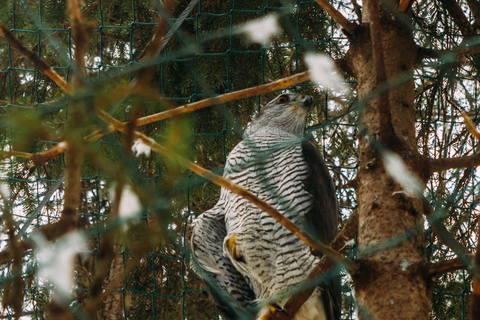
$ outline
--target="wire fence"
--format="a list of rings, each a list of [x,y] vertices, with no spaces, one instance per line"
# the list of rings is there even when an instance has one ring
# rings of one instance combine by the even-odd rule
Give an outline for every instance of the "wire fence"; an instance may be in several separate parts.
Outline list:
[[[122,283],[106,303],[107,314],[97,314],[98,319],[119,316],[131,319],[211,319],[220,316],[209,301],[203,283],[190,271],[187,233],[192,219],[214,205],[218,199],[219,188],[192,173],[179,168],[156,154],[134,158],[125,155],[120,134],[112,133],[93,143],[83,168],[82,191],[78,228],[90,232],[88,247],[78,262],[73,308],[80,315],[82,303],[87,299],[105,228],[105,222],[112,209],[109,196],[113,177],[101,168],[113,166],[133,180],[136,190],[141,190],[147,203],[142,214],[143,224],[160,223],[164,236],[153,251],[143,255],[137,267]],[[266,83],[306,70],[302,55],[308,51],[325,52],[335,59],[342,57],[348,48],[348,41],[339,28],[314,1],[199,1],[154,62],[148,61],[155,69],[152,85],[164,98],[164,104],[145,100],[144,115],[165,110],[170,105],[179,105]],[[132,80],[138,67],[145,63],[145,49],[152,36],[159,16],[164,16],[172,27],[192,1],[178,1],[171,16],[157,1],[91,1],[83,9],[84,19],[96,22],[86,59],[87,86],[94,98]],[[0,37],[0,87],[1,143],[3,151],[18,150],[35,153],[47,150],[60,142],[71,102],[54,83],[36,69]],[[478,78],[450,72],[446,63],[436,65],[433,59],[424,63],[415,71],[418,145],[422,153],[434,157],[474,154],[477,144],[469,137],[457,112],[448,105],[447,97],[454,97],[477,122]],[[197,163],[220,174],[230,150],[241,140],[242,131],[256,110],[280,92],[272,93],[213,106],[181,117],[150,124],[142,128],[146,134],[164,141],[172,148]],[[358,113],[355,107],[355,99],[327,92],[310,83],[294,85],[290,90],[314,95],[315,106],[309,116],[307,131],[321,149],[336,185],[342,226],[357,206],[354,189],[346,184],[357,175]],[[59,73],[69,79],[71,75],[74,46],[65,3],[49,0],[34,2],[13,0],[1,8],[3,24]],[[28,236],[41,226],[58,221],[62,210],[63,186],[52,188],[64,170],[64,155],[50,159],[47,163],[30,167],[31,159],[3,158],[1,176],[10,186],[15,221],[21,227],[36,208],[41,207],[40,214],[25,231]],[[436,208],[445,208],[445,223],[456,238],[470,250],[475,248],[475,227],[478,217],[478,170],[471,169],[450,170],[435,176],[427,187],[426,196]],[[445,274],[434,285],[432,319],[465,319],[472,280],[466,271]],[[32,252],[23,257],[25,288],[23,315],[37,319],[44,318],[53,286],[34,275],[35,260]],[[252,43],[239,29],[245,22],[273,14],[278,15],[282,31],[269,43]],[[426,261],[437,261],[455,256],[425,224]],[[436,41],[437,49],[447,49],[456,44],[455,29],[426,33],[416,30],[418,41]],[[342,281],[342,319],[356,319],[352,280],[345,275]],[[116,245],[116,256],[111,266],[112,270],[123,269],[136,252],[127,240]],[[137,100],[124,99],[107,108],[108,112],[126,121]],[[10,264],[2,264],[0,281],[5,291],[12,271]],[[354,9],[349,2],[339,1],[334,4],[350,18],[354,19]],[[355,244],[346,254],[354,259],[357,253]],[[8,237],[1,236],[0,248],[6,249]],[[13,319],[13,310],[7,309],[2,317]],[[92,115],[91,125],[101,122]],[[181,137],[178,143],[171,139],[176,134]],[[446,19],[444,27],[454,24]],[[91,274],[83,278],[82,271]]]

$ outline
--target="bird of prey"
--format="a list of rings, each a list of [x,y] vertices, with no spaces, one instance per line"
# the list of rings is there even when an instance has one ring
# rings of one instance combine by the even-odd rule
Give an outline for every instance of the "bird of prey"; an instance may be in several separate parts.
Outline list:
[[[194,269],[206,283],[213,298],[225,319],[246,319],[269,320],[275,311],[280,311],[294,290],[299,288],[320,258],[305,244],[266,213],[242,197],[222,188],[219,201],[215,206],[194,220],[191,240],[192,258]],[[286,217],[325,243],[330,244],[337,232],[338,219],[335,189],[327,167],[315,146],[303,138],[307,112],[313,101],[312,97],[294,93],[285,93],[270,101],[255,117],[245,132],[243,140],[229,153],[223,175],[233,182],[242,186],[274,207]],[[336,277],[319,286],[293,319],[300,320],[321,319],[340,320],[340,279]]]

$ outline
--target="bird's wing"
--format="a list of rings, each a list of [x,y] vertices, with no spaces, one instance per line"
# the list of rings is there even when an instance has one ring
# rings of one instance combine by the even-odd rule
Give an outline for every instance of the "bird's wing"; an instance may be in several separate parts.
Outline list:
[[[255,298],[254,294],[250,287],[243,277],[234,267],[229,259],[223,255],[223,242],[226,235],[226,231],[223,208],[222,204],[217,204],[214,208],[210,209],[194,220],[193,229],[190,243],[192,254],[192,263],[194,271],[206,282],[209,293],[223,317],[228,320],[239,319],[253,319],[255,312],[253,302]]]
[[[311,226],[310,232],[322,242],[329,245],[336,235],[338,226],[338,217],[335,187],[329,173],[329,171],[321,155],[314,145],[308,141],[302,141],[302,150],[304,158],[310,170],[310,174],[305,184],[307,191],[314,197],[314,205],[311,211],[307,213],[305,218],[308,226]],[[341,290],[340,277],[336,277],[322,286],[324,292],[323,296],[324,300],[325,311],[330,314],[330,319],[340,319],[341,303]]]

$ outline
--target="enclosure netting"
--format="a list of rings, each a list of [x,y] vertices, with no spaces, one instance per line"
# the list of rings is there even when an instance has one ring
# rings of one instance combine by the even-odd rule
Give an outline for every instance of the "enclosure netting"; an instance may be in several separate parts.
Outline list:
[[[102,167],[124,163],[120,167],[147,196],[148,203],[141,218],[146,221],[155,216],[161,217],[164,233],[155,250],[146,255],[109,300],[111,312],[130,319],[211,319],[219,317],[206,292],[204,285],[190,269],[187,233],[193,218],[214,205],[219,196],[219,188],[192,173],[176,167],[157,154],[135,158],[126,156],[122,148],[122,135],[114,133],[92,143],[94,151],[87,152],[83,173],[79,228],[89,230],[92,236],[77,269],[73,308],[80,306],[88,294],[90,279],[88,275],[95,266],[105,220],[110,211],[109,191],[113,180]],[[348,48],[348,41],[339,28],[314,1],[208,1],[200,0],[156,61],[153,85],[170,104],[175,106],[266,83],[307,70],[302,59],[307,51],[324,52],[336,59],[342,57]],[[59,88],[0,37],[0,97],[2,149],[34,153],[49,149],[60,141],[70,102]],[[133,69],[141,64],[145,48],[152,36],[158,17],[167,14],[158,1],[87,1],[83,12],[86,19],[97,22],[87,54],[87,71],[92,92],[102,94],[133,79]],[[466,70],[433,59],[422,64],[415,70],[418,144],[421,153],[434,157],[467,155],[475,153],[476,142],[469,136],[457,111],[451,107],[448,99],[453,98],[476,120],[478,113],[478,79]],[[173,149],[206,168],[220,173],[228,153],[241,139],[242,131],[256,110],[281,92],[272,93],[214,106],[184,116],[147,125],[140,129],[150,136],[166,142]],[[358,113],[355,107],[355,98],[327,92],[312,83],[304,83],[288,89],[315,96],[315,105],[308,119],[307,132],[321,149],[336,185],[342,225],[356,207],[354,189],[347,185],[356,175]],[[2,23],[67,80],[71,74],[73,48],[66,4],[51,0],[29,1],[12,0],[0,7]],[[435,207],[446,207],[445,226],[471,251],[475,246],[475,227],[478,215],[478,177],[476,169],[449,170],[436,176],[429,183],[425,194]],[[14,217],[20,227],[40,203],[64,170],[64,156],[53,158],[45,164],[30,167],[30,159],[9,157],[2,161],[2,179],[10,185]],[[432,319],[465,319],[471,284],[470,276],[464,270],[444,275],[434,286]],[[35,319],[44,318],[52,287],[32,274],[35,263],[33,252],[24,255],[24,277],[25,281],[24,314]],[[432,24],[433,17],[425,16],[417,19],[414,25],[417,43],[436,49],[451,49],[462,40],[453,22],[447,17],[427,32],[420,29],[422,25]],[[239,28],[244,22],[270,15],[278,14],[281,31],[271,43],[252,44]],[[27,231],[27,236],[40,226],[57,221],[62,210],[63,190],[61,186],[51,197]],[[455,257],[454,253],[441,244],[426,222],[424,232],[427,243],[427,261],[435,261]],[[342,319],[353,319],[355,306],[351,279],[347,275],[342,280],[343,302]],[[112,272],[118,272],[136,252],[125,243],[117,245],[117,257],[112,263]],[[135,102],[127,99],[115,103],[106,110],[121,120],[126,120]],[[356,19],[350,1],[334,1],[334,5],[352,19]],[[164,111],[165,105],[146,101],[143,115]],[[173,24],[191,1],[178,1],[169,23]],[[9,263],[2,265],[2,284],[8,283],[11,271]],[[5,236],[0,239],[2,250],[8,245]],[[346,254],[355,259],[355,245]],[[6,309],[2,317],[11,318],[12,310]],[[355,82],[351,78],[349,84],[354,92]],[[178,143],[172,140],[176,133],[180,137]],[[115,300],[122,302],[112,308]]]

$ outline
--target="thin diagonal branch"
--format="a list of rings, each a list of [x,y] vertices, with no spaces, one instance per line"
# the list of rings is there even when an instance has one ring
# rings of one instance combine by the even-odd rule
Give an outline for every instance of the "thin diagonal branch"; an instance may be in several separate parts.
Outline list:
[[[459,270],[466,269],[466,267],[462,260],[457,257],[458,258],[448,260],[444,260],[434,263],[427,263],[426,266],[427,273],[429,278],[434,278],[439,277],[444,274],[452,272]]]
[[[357,24],[352,22],[347,19],[336,9],[327,1],[329,0],[316,0],[317,3],[343,28],[348,32],[351,34],[355,34],[355,29],[358,25]]]
[[[430,171],[433,172],[442,171],[454,168],[469,167],[475,167],[480,165],[480,154],[478,153],[471,156],[467,156],[455,158],[431,159],[429,160],[430,164]],[[449,102],[456,110],[460,112],[463,118],[465,125],[467,129],[476,139],[480,141],[480,132],[476,129],[476,125],[466,112],[461,108],[458,105],[453,99],[450,99]]]
[[[343,265],[347,270],[352,271],[356,270],[357,266],[354,262],[346,258],[341,254],[315,239],[283,215],[275,208],[259,198],[243,187],[196,164],[173,153],[147,136],[135,130],[134,137],[157,152],[175,161],[194,173],[211,181],[217,185],[226,189],[238,195],[247,200],[268,214],[288,230],[294,234],[312,249],[323,254],[335,264]],[[101,109],[97,109],[98,116],[120,132],[125,133],[126,129],[125,125]]]
[[[42,72],[58,85],[62,90],[68,94],[72,94],[72,89],[70,85],[55,71],[48,66],[43,60],[38,57],[38,55],[26,48],[24,44],[19,40],[7,29],[0,22],[0,34],[21,54],[25,56],[33,63],[36,68]]]
[[[163,120],[176,116],[189,113],[204,108],[209,107],[213,105],[247,98],[261,94],[283,89],[309,80],[311,75],[307,71],[266,84],[236,91],[188,104],[169,110],[143,117],[137,119],[135,124],[137,127]],[[60,155],[66,150],[59,144],[41,153],[35,154],[33,159],[34,163],[42,163],[47,161],[52,157]],[[120,97],[122,98],[135,91],[128,86],[119,92],[115,92],[102,99],[102,101],[96,101],[93,105],[101,107],[116,100]],[[114,127],[110,127],[109,129],[97,131],[86,138],[87,141],[93,141],[115,131]],[[148,94],[149,98],[163,103],[165,100],[157,93],[150,90],[143,89],[138,92]]]
[[[475,154],[475,155],[452,158],[429,159],[430,172],[439,172],[451,169],[471,167],[475,167],[480,165],[480,154]]]
[[[408,9],[414,1],[415,0],[401,0],[399,1],[398,10],[400,12],[404,12],[408,10]]]
[[[460,45],[457,47],[450,50],[437,50],[435,49],[418,47],[418,58],[421,59],[427,58],[434,59],[439,59],[446,56],[454,54],[458,57],[463,56],[474,55],[480,53],[480,45],[476,44],[477,45]]]
[[[316,288],[309,288],[289,298],[282,311],[275,313],[272,320],[288,320],[292,319],[301,307],[309,298],[315,289]],[[330,245],[331,248],[341,253],[345,252],[348,242],[353,239],[358,230],[358,212],[355,211],[342,229],[337,235]],[[328,271],[331,267],[331,265],[327,259],[323,257],[318,263],[308,276],[307,279],[313,279],[320,276]]]
[[[453,251],[466,267],[466,268],[470,273],[474,273],[474,266],[470,257],[471,256],[467,249],[453,237],[451,233],[447,230],[440,220],[434,215],[433,210],[427,200],[424,198],[422,199],[423,205],[423,210],[426,217],[428,221],[437,235],[443,242],[446,245]]]
[[[450,0],[446,1],[440,1],[445,7],[448,12],[453,19],[455,23],[459,28],[463,36],[473,36],[474,34],[473,29],[464,11],[456,0]]]
[[[253,87],[228,93],[215,97],[209,98],[196,102],[184,105],[171,110],[169,110],[143,117],[138,119],[136,123],[137,127],[167,119],[179,115],[188,113],[207,107],[214,105],[250,97],[286,88],[299,83],[304,82],[310,79],[310,73],[307,71],[266,84]]]
[[[360,5],[358,4],[357,0],[351,0],[352,4],[354,8],[354,10],[357,16],[359,23],[362,23],[362,13],[361,9],[362,9]]]

